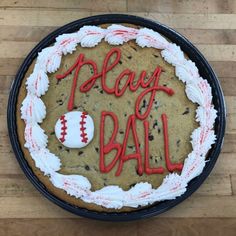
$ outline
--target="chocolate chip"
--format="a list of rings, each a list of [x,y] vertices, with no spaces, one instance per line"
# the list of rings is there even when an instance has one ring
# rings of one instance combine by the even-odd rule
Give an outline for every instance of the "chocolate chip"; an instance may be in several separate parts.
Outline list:
[[[70,150],[70,149],[67,148],[65,149],[69,154]]]
[[[124,113],[125,118],[127,115],[127,113]]]
[[[76,106],[74,106],[73,109],[78,109],[78,107]]]
[[[99,92],[102,94],[105,92],[102,90]]]
[[[96,152],[98,153],[99,152],[99,148],[97,147],[95,147]]]
[[[162,132],[161,131],[160,127],[159,129],[158,127],[158,133]]]
[[[58,147],[61,151],[63,147],[62,146],[58,146]]]
[[[94,86],[95,89],[100,87],[97,85]]]
[[[155,106],[154,108],[157,110],[160,105],[161,104],[157,101],[154,102]]]
[[[60,100],[56,100],[56,103],[60,104],[58,105],[63,105],[64,101],[63,103],[62,99],[58,99]]]
[[[132,59],[132,56],[127,56],[128,59]]]
[[[168,84],[163,84],[164,87],[168,86],[166,85]]]
[[[151,154],[150,159],[153,159],[153,156]]]
[[[129,150],[130,149],[133,149],[133,146],[132,145],[128,145]]]
[[[160,56],[153,54],[154,57],[158,58]]]
[[[185,115],[189,113],[190,110],[187,106],[186,110],[181,114],[184,115]]]
[[[176,143],[178,148],[180,145],[181,140],[177,140],[177,141]]]
[[[149,141],[153,141],[154,140],[154,136],[151,134],[149,134],[148,137]]]
[[[119,61],[119,64],[122,64],[122,61]]]
[[[160,156],[160,160],[162,160],[163,159],[161,155]]]
[[[124,131],[120,130],[119,132],[120,134],[124,134]]]
[[[61,81],[60,79],[57,79],[56,85],[59,85]]]
[[[85,167],[85,170],[89,171],[90,169],[90,168],[87,164]]]
[[[158,161],[159,160],[155,159],[155,163],[158,163]]]
[[[54,135],[55,133],[53,130],[50,134],[50,135]]]
[[[137,184],[135,183],[131,184],[128,186],[131,188],[135,186]]]
[[[144,98],[142,107],[145,108],[147,104],[147,102]]]
[[[157,125],[158,127],[158,123],[156,119],[153,124],[153,128],[154,130]]]
[[[78,154],[78,155],[82,155],[83,153],[83,151],[79,151]]]

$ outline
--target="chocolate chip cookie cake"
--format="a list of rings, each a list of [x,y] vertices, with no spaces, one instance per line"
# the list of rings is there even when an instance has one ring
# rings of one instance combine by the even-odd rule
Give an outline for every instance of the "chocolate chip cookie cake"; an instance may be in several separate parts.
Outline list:
[[[19,92],[17,111],[18,136],[26,159],[34,173],[52,194],[73,205],[98,211],[131,211],[167,200],[175,199],[186,191],[189,181],[199,175],[204,168],[206,155],[215,141],[215,136],[213,128],[216,116],[216,111],[213,106],[211,88],[207,81],[199,75],[198,68],[183,52],[180,47],[153,30],[128,24],[105,24],[97,26],[88,25],[81,28],[76,32],[61,35],[57,37],[54,44],[42,50],[28,69]]]

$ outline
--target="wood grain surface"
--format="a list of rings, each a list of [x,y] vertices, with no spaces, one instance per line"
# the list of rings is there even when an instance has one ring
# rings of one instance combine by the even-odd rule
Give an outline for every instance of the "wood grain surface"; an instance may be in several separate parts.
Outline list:
[[[157,1],[153,0],[124,0],[103,0],[99,1],[91,0],[0,0],[0,7],[0,134],[0,235],[89,235],[178,235],[236,235],[236,0],[178,0],[174,1],[170,0]],[[6,113],[7,104],[10,87],[18,68],[29,51],[45,36],[58,27],[77,19],[103,13],[127,13],[157,20],[174,28],[188,38],[196,45],[209,61],[219,77],[225,95],[227,107],[227,125],[224,148],[212,173],[199,190],[183,203],[158,217],[130,223],[111,223],[99,222],[78,217],[66,212],[44,198],[31,184],[25,177],[14,156],[8,137]]]

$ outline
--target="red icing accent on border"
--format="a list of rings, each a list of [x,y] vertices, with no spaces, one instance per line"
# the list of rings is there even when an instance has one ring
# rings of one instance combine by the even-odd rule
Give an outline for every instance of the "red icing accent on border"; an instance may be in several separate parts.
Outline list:
[[[63,115],[60,117],[61,123],[61,137],[58,139],[63,143],[65,140],[65,136],[67,135],[66,131],[67,129],[67,125],[66,127],[67,120],[65,119],[65,115]]]
[[[32,107],[33,103],[32,100],[31,100],[29,108],[30,115],[32,118]]]
[[[183,165],[182,163],[178,163],[172,164],[169,157],[169,149],[168,132],[167,116],[164,112],[161,116],[162,120],[163,127],[164,139],[165,155],[166,166],[168,170],[168,171],[173,172],[174,170],[181,171],[183,169]]]
[[[81,142],[87,143],[88,141],[88,139],[85,126],[86,122],[87,114],[89,113],[85,112],[82,112],[81,117],[80,127],[81,135],[80,135],[82,139],[81,138]]]
[[[164,173],[164,169],[163,167],[151,168],[150,169],[149,162],[149,145],[148,136],[149,126],[149,122],[145,120],[143,123],[144,124],[144,128],[145,136],[144,134],[145,140],[144,139],[145,143],[145,157],[144,166],[145,172],[147,175],[154,174],[162,174]]]

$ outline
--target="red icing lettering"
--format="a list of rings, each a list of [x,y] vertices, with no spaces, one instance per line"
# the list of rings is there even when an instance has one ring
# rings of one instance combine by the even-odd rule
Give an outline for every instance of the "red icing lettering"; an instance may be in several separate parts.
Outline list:
[[[76,61],[64,74],[60,75],[56,75],[56,78],[59,80],[64,78],[70,74],[75,68],[75,72],[71,89],[71,92],[68,103],[68,108],[67,106],[68,111],[69,111],[73,110],[74,104],[75,91],[77,86],[77,81],[80,69],[85,65],[91,65],[95,74],[97,73],[97,66],[95,62],[91,60],[88,60],[84,61],[84,54],[80,54]],[[91,87],[94,85],[95,81],[93,81]]]
[[[104,173],[108,173],[114,166],[118,160],[119,157],[121,152],[121,144],[115,142],[116,134],[117,136],[118,126],[118,120],[117,116],[113,113],[111,112],[107,112],[103,111],[101,115],[100,132],[100,171]],[[114,125],[114,129],[111,137],[109,142],[105,145],[104,142],[104,128],[105,120],[106,116],[110,116],[112,118]],[[105,166],[105,154],[106,154],[113,150],[114,148],[117,152],[116,151],[116,155],[112,162],[107,166]]]
[[[166,166],[169,171],[172,172],[175,170],[180,171],[182,170],[183,166],[183,164],[181,163],[172,164],[169,157],[169,146],[168,131],[167,116],[165,113],[161,115],[163,127],[164,139],[165,155]]]
[[[84,54],[80,54],[76,61],[64,74],[55,76],[58,80],[63,79],[75,70],[70,96],[68,104],[68,110],[71,111],[74,106],[74,99],[76,87],[80,69],[85,65],[91,65],[94,73],[87,81],[86,81],[80,85],[80,92],[86,93],[92,88],[95,83],[97,79],[101,78],[101,84],[102,88],[105,92],[109,94],[113,94],[118,97],[122,96],[129,87],[130,91],[134,92],[140,87],[145,89],[138,97],[135,107],[135,114],[137,118],[142,120],[146,119],[150,112],[154,101],[155,96],[157,91],[163,91],[169,95],[173,95],[174,91],[170,88],[163,86],[159,86],[158,84],[161,72],[161,68],[157,66],[152,75],[145,83],[146,71],[141,71],[139,78],[134,85],[134,81],[136,73],[129,69],[125,69],[115,80],[115,84],[113,88],[109,88],[106,83],[107,78],[107,73],[113,69],[119,62],[121,58],[121,50],[118,48],[112,48],[107,54],[104,60],[101,72],[99,73],[97,69],[97,64],[92,60],[85,60]],[[144,114],[140,114],[139,109],[140,104],[143,99],[149,92],[151,94],[149,100],[147,109]],[[122,88],[120,86],[122,80],[126,80]],[[113,61],[111,61],[111,57],[115,57]]]
[[[101,82],[103,90],[109,94],[110,94],[114,93],[114,89],[107,87],[106,82],[106,74],[111,70],[117,65],[119,61],[121,56],[121,52],[120,49],[116,48],[114,48],[110,50],[106,56],[103,63],[102,71],[101,73],[97,73],[97,71],[94,71],[94,75],[80,86],[80,91],[83,92],[88,92],[92,87],[97,79],[101,77]],[[114,61],[109,65],[109,61],[113,54],[116,56]]]
[[[164,172],[164,168],[162,167],[154,168],[150,168],[149,163],[149,152],[148,135],[149,123],[148,121],[144,121],[143,124],[144,124],[144,128],[145,136],[144,134],[145,140],[145,160],[144,165],[145,173],[149,175],[152,174],[163,174]]]
[[[120,160],[118,169],[116,173],[116,176],[119,176],[122,170],[124,162],[129,160],[132,159],[137,159],[137,171],[139,175],[142,175],[143,171],[142,164],[142,160],[141,151],[140,151],[138,138],[136,130],[135,116],[134,115],[130,115],[127,122],[127,125],[123,142],[121,155],[120,156]],[[126,155],[125,153],[127,145],[128,138],[130,130],[131,128],[134,141],[136,152],[131,154]]]
[[[158,86],[159,79],[161,71],[161,70],[162,69],[157,67],[154,72],[150,80],[154,80],[154,82],[153,86],[143,91],[138,97],[137,102],[136,100],[135,112],[137,118],[142,120],[146,119],[150,112],[153,104],[156,93],[157,90],[163,91],[170,95],[174,95],[174,91],[170,88],[163,86]],[[146,94],[150,93],[149,92],[151,93],[150,99],[149,100],[148,107],[144,114],[140,114],[139,110],[140,104],[141,100],[142,101]]]
[[[164,174],[165,169],[162,167],[151,168],[149,162],[149,139],[148,141],[149,121],[143,121],[144,129],[144,163],[142,163],[142,156],[138,136],[136,129],[136,119],[135,115],[130,115],[128,119],[125,133],[123,143],[121,144],[116,141],[116,136],[119,128],[118,119],[116,115],[112,112],[107,112],[103,111],[101,116],[100,133],[100,171],[103,173],[107,173],[111,171],[119,160],[118,168],[116,172],[116,176],[119,176],[121,173],[125,162],[131,159],[137,159],[137,173],[141,176],[144,172],[148,175],[153,174]],[[174,170],[181,171],[183,167],[183,163],[177,163],[175,164],[171,163],[169,156],[169,144],[168,135],[167,118],[166,114],[162,114],[162,118],[164,138],[166,168],[171,172],[176,171]],[[109,115],[112,119],[114,124],[114,129],[111,137],[108,143],[104,145],[104,137],[105,117]],[[126,151],[129,133],[131,132],[131,129],[135,147],[135,152],[131,154],[126,155]],[[117,150],[115,157],[109,165],[105,166],[105,155],[115,149]]]

